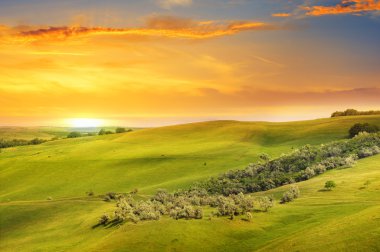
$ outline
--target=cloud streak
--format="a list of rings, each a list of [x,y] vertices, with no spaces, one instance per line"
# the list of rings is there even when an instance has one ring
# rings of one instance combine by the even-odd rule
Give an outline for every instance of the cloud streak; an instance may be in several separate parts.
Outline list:
[[[290,13],[274,13],[273,12],[272,17],[290,17],[293,15]]]
[[[8,37],[14,42],[24,42],[53,41],[66,40],[70,38],[103,35],[126,36],[139,36],[162,37],[171,38],[194,39],[204,39],[232,35],[242,32],[247,31],[272,30],[277,28],[275,26],[267,23],[246,20],[216,21],[212,20],[208,21],[195,21],[191,19],[182,18],[167,16],[155,16],[147,19],[145,26],[134,28],[91,27],[77,26],[66,26],[54,27],[54,26],[38,28],[25,26],[23,27],[3,27],[0,37]]]
[[[378,11],[380,10],[380,1],[376,0],[342,0],[339,4],[332,6],[320,6],[302,7],[302,9],[307,11],[306,14],[308,16],[318,16],[331,15],[354,14],[359,14],[367,12]]]
[[[190,6],[192,4],[192,0],[158,0],[157,2],[162,8],[169,9],[175,6]]]

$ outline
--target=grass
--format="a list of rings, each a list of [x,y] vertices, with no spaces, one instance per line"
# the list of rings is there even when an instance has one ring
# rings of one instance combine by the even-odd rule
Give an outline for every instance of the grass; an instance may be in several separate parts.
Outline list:
[[[10,140],[15,139],[21,139],[30,140],[35,138],[39,138],[49,140],[52,138],[56,137],[63,138],[61,137],[66,137],[70,130],[69,128],[61,127],[0,127],[0,139]]]
[[[331,171],[307,181],[299,183],[301,197],[294,202],[284,205],[278,204],[268,213],[255,213],[251,222],[242,221],[240,216],[233,221],[223,218],[218,218],[187,221],[183,220],[176,221],[165,217],[159,221],[150,221],[108,228],[102,227],[92,228],[99,216],[104,212],[111,211],[114,203],[107,203],[96,199],[86,198],[33,202],[16,202],[2,203],[0,209],[2,236],[1,251],[194,251],[198,250],[207,251],[358,251],[378,251],[380,244],[380,155],[362,160],[353,168]],[[334,180],[338,186],[331,191],[321,191],[326,180]],[[278,200],[288,186],[284,186],[261,194],[274,194]],[[368,179],[371,183],[362,189]]]
[[[362,160],[354,168],[334,170],[299,184],[302,196],[294,202],[284,205],[277,204],[269,213],[255,213],[251,223],[238,218],[233,221],[223,218],[218,218],[187,221],[164,218],[157,222],[151,221],[108,228],[102,227],[93,227],[102,213],[113,210],[114,203],[107,203],[96,197],[85,197],[85,191],[93,190],[97,195],[110,191],[124,192],[139,187],[139,194],[149,194],[158,188],[174,189],[186,186],[194,181],[234,168],[240,168],[257,159],[258,154],[265,152],[275,156],[304,144],[317,144],[344,138],[350,126],[357,122],[380,124],[380,116],[360,116],[285,123],[241,122],[225,121],[201,123],[142,130],[124,134],[60,140],[36,146],[27,146],[5,149],[0,155],[0,240],[0,251],[192,251],[196,250],[211,251],[378,251],[380,247],[380,155]],[[334,180],[338,186],[331,191],[320,191],[327,180]],[[265,193],[274,195],[278,200],[288,187],[284,186]],[[49,195],[54,200],[46,200]]]

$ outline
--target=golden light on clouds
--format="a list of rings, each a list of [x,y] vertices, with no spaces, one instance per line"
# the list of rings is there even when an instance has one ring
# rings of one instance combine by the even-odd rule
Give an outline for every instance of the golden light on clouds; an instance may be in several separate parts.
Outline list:
[[[322,36],[313,32],[313,24],[305,25],[306,20],[319,19],[328,14],[355,14],[378,9],[379,1],[343,1],[338,5],[295,5],[291,8],[266,10],[265,16],[258,17],[254,15],[228,16],[225,11],[232,6],[236,8],[249,2],[245,1],[224,6],[220,15],[194,15],[189,12],[189,18],[173,14],[178,9],[191,8],[200,3],[193,1],[165,1],[154,1],[153,5],[161,10],[138,16],[134,22],[121,22],[116,25],[92,21],[79,11],[75,17],[83,21],[49,23],[49,18],[21,25],[10,21],[0,27],[0,123],[21,122],[27,118],[41,118],[48,123],[51,118],[77,118],[59,122],[76,127],[87,127],[108,124],[110,118],[135,118],[134,126],[148,118],[162,118],[173,123],[175,118],[234,118],[252,115],[273,113],[282,118],[281,113],[288,113],[294,108],[305,114],[305,108],[314,109],[319,106],[324,106],[331,110],[343,109],[347,106],[361,108],[378,105],[380,71],[375,71],[374,49],[361,41],[351,48],[345,35],[340,39],[333,36]]]
[[[86,37],[106,35],[112,36],[162,37],[171,38],[198,39],[205,39],[230,35],[236,34],[244,31],[265,30],[272,30],[277,28],[273,25],[268,23],[245,20],[239,20],[217,21],[212,20],[204,21],[195,21],[190,19],[168,16],[153,16],[147,19],[145,26],[134,28],[91,27],[78,26],[42,27],[23,26],[15,27],[2,27],[3,31],[0,35],[4,43],[22,43],[45,42],[63,41],[71,38],[80,37]]]
[[[339,4],[332,6],[317,6],[319,5],[308,7],[302,8],[307,11],[306,15],[311,16],[335,15],[346,14],[352,14],[365,12],[380,11],[380,1],[376,0],[342,0]]]

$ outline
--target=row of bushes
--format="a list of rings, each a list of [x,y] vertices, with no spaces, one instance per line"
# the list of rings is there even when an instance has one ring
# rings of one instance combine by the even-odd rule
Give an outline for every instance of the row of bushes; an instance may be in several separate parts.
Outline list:
[[[380,115],[380,111],[376,111],[372,110],[368,111],[358,111],[354,109],[348,109],[344,111],[337,111],[331,114],[331,117],[349,116],[366,115]]]
[[[194,188],[204,188],[210,194],[221,194],[226,195],[242,193],[250,193],[260,191],[264,191],[284,185],[309,179],[314,176],[323,173],[327,170],[333,169],[339,167],[351,167],[357,159],[374,155],[380,153],[380,133],[371,134],[367,133],[361,133],[352,139],[334,142],[325,145],[315,146],[306,145],[296,150],[291,153],[269,161],[265,160],[257,163],[251,164],[243,170],[232,170],[203,182],[199,182],[193,185]]]
[[[116,195],[117,205],[113,215],[105,214],[100,218],[99,223],[104,224],[111,222],[119,223],[128,221],[135,222],[146,220],[159,220],[164,214],[174,219],[201,219],[204,217],[203,208],[205,206],[216,208],[216,212],[211,215],[220,216],[229,216],[232,220],[234,216],[243,215],[251,216],[254,210],[268,211],[274,205],[274,198],[265,196],[254,198],[252,196],[241,194],[225,196],[221,195],[212,195],[204,194],[204,191],[200,190],[199,191],[193,190],[190,192],[182,192],[171,194],[164,190],[158,190],[156,194],[150,199],[145,201],[136,201],[130,194],[126,195]],[[258,204],[259,208],[255,209],[255,202]]]
[[[47,141],[47,140],[36,138],[35,138],[31,140],[17,139],[8,140],[0,139],[0,148],[6,148],[18,146],[29,145],[35,145],[43,143]]]
[[[86,136],[104,135],[115,134],[115,133],[117,134],[121,133],[130,132],[133,130],[131,129],[127,129],[120,127],[119,127],[115,129],[115,132],[114,132],[110,130],[101,129],[98,133],[92,132],[94,133],[83,133],[76,131],[70,132],[67,136],[67,138],[76,138]]]

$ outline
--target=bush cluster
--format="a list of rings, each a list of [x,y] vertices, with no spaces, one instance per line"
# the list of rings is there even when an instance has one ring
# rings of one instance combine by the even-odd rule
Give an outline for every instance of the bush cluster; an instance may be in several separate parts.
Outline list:
[[[158,190],[154,196],[150,199],[145,201],[138,201],[133,198],[132,194],[115,196],[117,202],[116,209],[113,214],[114,220],[103,215],[98,222],[101,224],[105,224],[111,221],[120,222],[130,221],[135,223],[144,220],[159,220],[161,216],[166,215],[171,217],[176,220],[181,219],[202,219],[204,215],[202,207],[207,206],[216,208],[216,216],[230,216],[232,219],[234,216],[243,215],[253,212],[254,208],[254,198],[248,195],[240,194],[227,196],[219,195],[208,195],[205,189],[192,189],[185,191],[178,191],[172,194],[164,190]],[[258,200],[263,211],[266,211],[273,206],[273,198],[265,197],[260,197]]]
[[[117,133],[115,134],[121,133],[130,132],[133,130],[131,129],[127,129],[120,127],[119,127],[115,129],[115,132],[114,132],[110,130],[101,129],[98,133],[98,135],[104,135],[113,134]]]
[[[358,123],[357,123],[350,128],[349,133],[349,137],[351,138],[359,134],[360,132],[375,133],[380,131],[380,129],[379,127],[375,125],[371,125],[367,123],[362,123],[364,124]]]
[[[265,191],[273,188],[292,183],[307,180],[328,170],[340,167],[350,167],[354,165],[357,159],[367,157],[379,153],[380,149],[380,133],[369,134],[367,133],[362,133],[351,139],[329,143],[329,144],[317,146],[311,146],[307,145],[297,149],[291,153],[269,161],[251,164],[242,170],[231,170],[217,177],[213,177],[206,181],[196,183],[197,186],[203,188],[210,194],[222,194],[226,196],[231,194],[246,193],[250,193],[260,191]]]
[[[331,114],[331,117],[349,116],[366,115],[379,115],[380,113],[380,111],[376,111],[372,110],[368,111],[358,111],[354,109],[348,109],[344,111],[337,111]]]
[[[29,145],[37,145],[46,142],[47,140],[36,138],[35,138],[31,140],[17,139],[8,140],[0,139],[0,148],[6,148],[18,146]]]
[[[295,199],[299,197],[300,193],[299,189],[297,185],[292,185],[289,190],[284,193],[281,199],[280,203],[282,204],[293,201]]]

